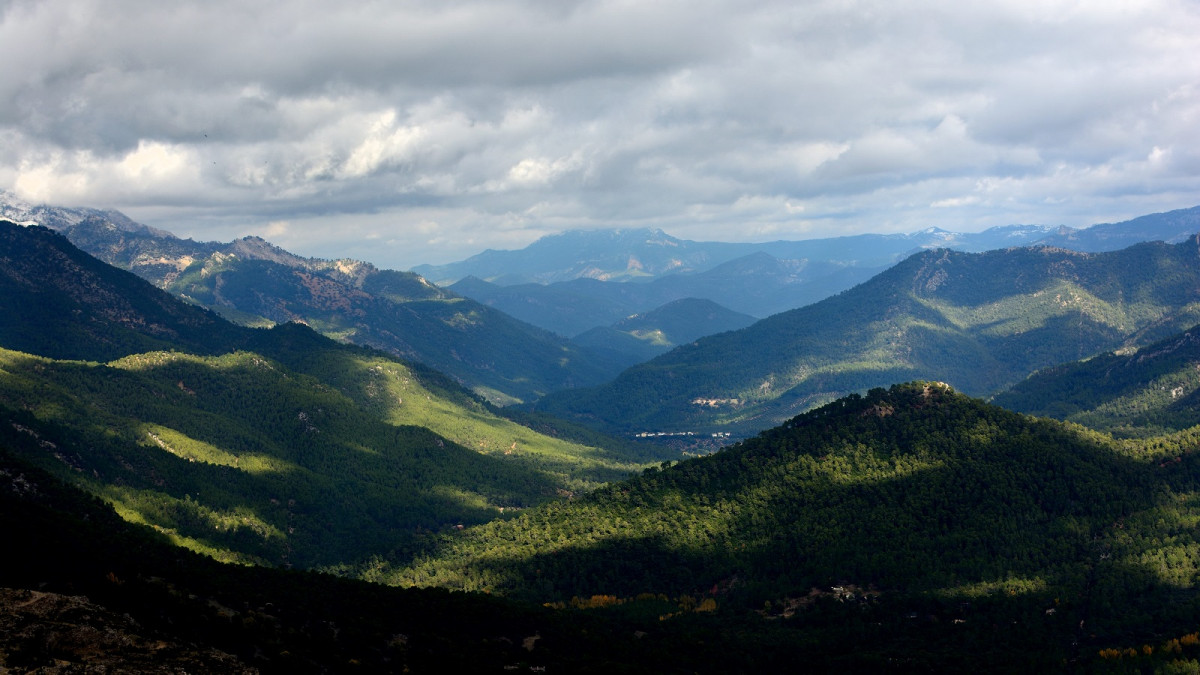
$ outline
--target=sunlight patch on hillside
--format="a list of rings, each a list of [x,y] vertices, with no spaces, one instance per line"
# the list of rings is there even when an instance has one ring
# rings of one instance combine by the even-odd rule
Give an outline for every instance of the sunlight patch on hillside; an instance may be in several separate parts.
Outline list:
[[[175,456],[188,461],[231,467],[255,475],[283,472],[295,468],[292,464],[267,455],[253,454],[234,454],[210,444],[190,437],[183,433],[165,426],[147,423],[140,426],[139,430],[144,439],[144,444],[159,448]]]
[[[937,300],[915,297],[915,301],[939,313],[951,324],[963,330],[991,337],[1003,337],[1025,333],[1045,326],[1051,319],[1067,316],[1085,317],[1094,323],[1123,331],[1126,325],[1134,323],[1130,314],[1131,308],[1103,300],[1079,285],[1066,281],[1058,280],[1048,286],[1033,293],[1009,296],[996,301],[975,306],[960,306]],[[1142,307],[1139,312],[1157,316],[1163,313],[1162,308]]]

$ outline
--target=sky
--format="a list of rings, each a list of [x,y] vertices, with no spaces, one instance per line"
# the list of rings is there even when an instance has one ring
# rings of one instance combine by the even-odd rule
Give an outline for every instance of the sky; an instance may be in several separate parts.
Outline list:
[[[395,269],[461,259],[487,248],[519,248],[546,234],[575,229],[653,227],[692,240],[761,241],[942,228],[963,232],[1012,223],[1084,226],[1200,204],[1200,3],[1196,0],[910,0],[677,0],[299,1],[0,0],[0,186],[33,203],[118,209],[140,222],[196,239],[224,241],[255,234],[305,256],[358,258]]]

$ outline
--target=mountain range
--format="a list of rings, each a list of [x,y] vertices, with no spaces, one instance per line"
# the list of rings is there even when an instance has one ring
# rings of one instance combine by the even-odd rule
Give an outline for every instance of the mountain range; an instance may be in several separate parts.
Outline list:
[[[299,320],[334,338],[384,350],[399,357],[432,366],[499,405],[532,400],[552,390],[599,383],[611,378],[627,363],[626,359],[591,351],[476,302],[437,287],[414,274],[380,269],[362,261],[303,259],[254,236],[228,243],[197,242],[137,224],[118,212],[23,205],[9,197],[6,210],[14,220],[37,222],[63,233],[80,248],[110,264],[132,271],[155,285],[240,323],[260,326]]]
[[[462,261],[440,265],[420,265],[411,270],[441,286],[472,276],[503,286],[527,283],[549,284],[583,278],[602,280],[648,280],[670,275],[702,272],[753,253],[766,253],[781,259],[820,262],[842,267],[853,266],[876,268],[887,266],[922,249],[943,248],[974,252],[1019,246],[1048,245],[1094,252],[1123,248],[1142,241],[1160,240],[1174,243],[1200,230],[1200,206],[1145,216],[1130,221],[1095,225],[1085,228],[1038,225],[1015,225],[995,227],[976,233],[961,233],[932,228],[909,234],[869,234],[790,241],[783,240],[759,243],[701,242],[679,239],[657,229],[583,230],[545,236],[521,250],[488,250]]]
[[[610,232],[574,232],[546,237],[519,251],[489,251],[457,264],[415,269],[459,293],[560,335],[573,336],[684,297],[709,299],[737,312],[761,318],[816,302],[864,281],[914,253],[939,247],[972,253],[1019,246],[1048,246],[1088,252],[1112,251],[1145,241],[1179,242],[1200,231],[1200,206],[1085,228],[1014,226],[993,228],[979,233],[956,233],[933,229],[906,235],[871,234],[824,239],[746,244],[681,241],[654,229]],[[620,273],[630,265],[641,272],[635,276]],[[642,259],[658,261],[652,266],[641,265]]]
[[[1142,345],[1200,322],[1200,255],[1195,238],[1178,244],[1146,243],[1115,252],[1085,253],[1049,248],[1019,248],[972,254],[943,249],[918,253],[857,287],[817,303],[769,317],[745,329],[707,337],[624,371],[617,379],[601,387],[554,393],[535,404],[540,410],[615,431],[731,431],[745,433],[778,423],[818,404],[873,387],[922,377],[943,381],[970,395],[989,395],[1018,382],[1032,371],[1125,346]]]

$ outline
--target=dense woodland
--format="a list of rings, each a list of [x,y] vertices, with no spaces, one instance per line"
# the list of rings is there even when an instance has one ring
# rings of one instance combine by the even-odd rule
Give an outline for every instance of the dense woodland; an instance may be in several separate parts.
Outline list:
[[[930,383],[915,383],[836,402],[713,457],[681,462],[508,521],[430,537],[424,553],[403,569],[378,558],[359,568],[333,570],[377,581],[481,589],[514,599],[503,603],[481,595],[377,590],[328,577],[226,568],[172,550],[145,530],[109,539],[87,535],[96,526],[123,532],[111,512],[93,503],[86,521],[62,512],[27,514],[62,489],[44,472],[12,459],[5,463],[7,527],[35,553],[7,577],[89,596],[148,621],[168,617],[172,633],[206,641],[268,670],[324,669],[351,662],[389,671],[402,662],[430,671],[438,663],[464,663],[485,671],[515,664],[560,666],[575,671],[753,672],[802,660],[817,668],[1036,670],[1073,668],[1181,672],[1198,666],[1198,487],[1195,431],[1141,446],[1116,443],[1094,432],[1010,413]],[[4,441],[5,448],[28,451],[43,441],[15,428]],[[69,558],[53,547],[83,547]],[[86,570],[64,560],[96,560]],[[536,650],[516,647],[536,635]]]

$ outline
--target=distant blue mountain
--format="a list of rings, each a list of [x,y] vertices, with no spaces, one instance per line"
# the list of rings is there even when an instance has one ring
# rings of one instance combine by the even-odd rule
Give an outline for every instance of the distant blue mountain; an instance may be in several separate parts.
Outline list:
[[[1047,245],[1089,252],[1117,250],[1142,241],[1177,242],[1200,231],[1200,206],[1150,215],[1123,222],[1101,224],[1081,229],[1040,225],[1015,225],[995,227],[976,233],[959,233],[933,228],[910,234],[870,234],[806,240],[753,243],[700,242],[678,239],[658,229],[631,229],[576,231],[547,236],[520,250],[488,250],[462,261],[440,265],[423,265],[411,270],[442,286],[472,276],[495,284],[508,286],[526,283],[548,284],[582,278],[610,281],[643,281],[670,275],[703,272],[752,253],[763,252],[780,259],[827,263],[844,267],[885,268],[922,249],[948,248],[969,253],[1020,246]]]
[[[761,318],[816,302],[858,284],[918,251],[939,248],[971,252],[1040,245],[1089,252],[1118,250],[1142,241],[1178,242],[1200,230],[1200,206],[1081,229],[1032,225],[999,226],[977,233],[958,233],[932,228],[911,234],[870,234],[798,241],[777,241],[758,244],[686,241],[655,230],[576,231],[542,238],[523,250],[487,251],[462,262],[416,268],[416,272],[440,284],[456,281],[450,289],[532,324],[570,337],[682,298],[704,298],[738,312]]]

